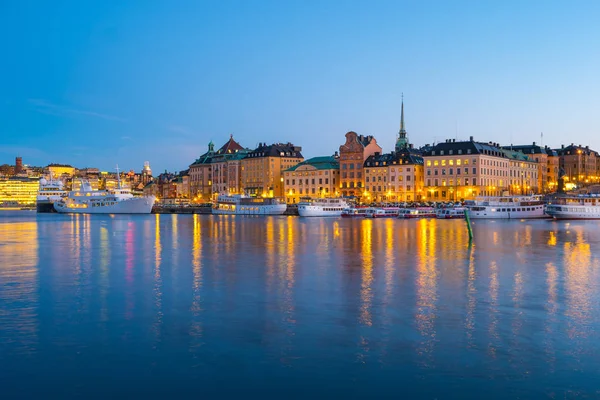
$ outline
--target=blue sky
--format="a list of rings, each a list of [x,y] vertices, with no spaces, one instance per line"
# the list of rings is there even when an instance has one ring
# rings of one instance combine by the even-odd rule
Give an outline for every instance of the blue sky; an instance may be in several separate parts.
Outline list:
[[[255,147],[258,142],[292,142],[303,147],[305,157],[332,154],[342,144],[347,130],[375,136],[386,152],[392,149],[398,129],[401,97],[404,92],[407,131],[415,146],[455,137],[498,142],[503,144],[539,142],[542,131],[544,144],[581,143],[600,150],[599,112],[600,108],[600,1],[243,1],[45,1],[0,1],[0,133],[0,163],[13,163],[17,153],[29,164],[69,163],[79,167],[94,166],[110,171],[118,163],[122,168],[139,170],[147,159],[155,171],[184,169],[205,150],[211,138],[219,147],[231,133],[245,147]]]

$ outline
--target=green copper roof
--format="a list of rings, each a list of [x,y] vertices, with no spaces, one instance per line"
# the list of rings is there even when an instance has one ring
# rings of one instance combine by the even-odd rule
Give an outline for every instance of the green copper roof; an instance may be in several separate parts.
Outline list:
[[[314,157],[310,159],[304,161],[286,170],[287,171],[294,171],[298,168],[304,165],[309,165],[313,167],[318,170],[339,169],[339,161],[332,156],[322,156],[320,157]]]

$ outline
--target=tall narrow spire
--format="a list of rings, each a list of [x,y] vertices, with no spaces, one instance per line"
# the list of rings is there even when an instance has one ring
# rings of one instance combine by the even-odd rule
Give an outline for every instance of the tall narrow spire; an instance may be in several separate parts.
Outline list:
[[[401,137],[402,137],[403,133],[405,137],[406,133],[404,121],[404,115],[403,96],[403,92],[402,94],[401,113],[400,130],[399,132]]]
[[[406,128],[405,130],[404,115],[403,95],[402,93],[401,114],[400,129],[398,134],[398,138],[396,144],[396,151],[399,151],[408,147],[408,142]]]

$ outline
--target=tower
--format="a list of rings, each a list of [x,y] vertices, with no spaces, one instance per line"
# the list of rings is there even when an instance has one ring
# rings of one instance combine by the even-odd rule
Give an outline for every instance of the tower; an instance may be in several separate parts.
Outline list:
[[[22,157],[16,157],[15,164],[15,173],[16,175],[21,173],[23,170]]]
[[[405,128],[404,117],[403,94],[402,95],[401,114],[400,129],[398,135],[398,137],[395,148],[397,152],[408,147],[409,141],[408,143],[407,133]]]

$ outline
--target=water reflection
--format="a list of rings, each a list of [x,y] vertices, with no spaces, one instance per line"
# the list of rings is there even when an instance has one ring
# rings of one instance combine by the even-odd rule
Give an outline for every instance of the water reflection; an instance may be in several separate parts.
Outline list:
[[[216,386],[219,379],[239,373],[241,387],[261,380],[256,376],[267,376],[290,388],[299,377],[304,383],[317,375],[334,384],[349,376],[351,390],[344,386],[329,397],[359,395],[352,390],[381,378],[381,385],[366,394],[380,397],[388,382],[417,387],[432,398],[447,396],[438,382],[461,382],[451,392],[468,397],[490,384],[502,398],[554,396],[559,399],[566,384],[587,395],[596,377],[596,354],[600,353],[599,260],[593,249],[600,244],[600,226],[583,223],[564,224],[546,221],[475,224],[475,242],[470,246],[464,221],[306,219],[289,217],[247,218],[194,215],[108,216],[58,216],[0,219],[0,356],[14,379],[20,370],[39,377],[52,362],[59,376],[67,376],[88,388],[93,380],[72,366],[89,365],[146,382],[151,389],[159,385],[144,374],[182,382],[197,391]],[[221,384],[222,395],[234,394],[235,389]],[[112,378],[103,383],[114,391]]]
[[[38,318],[39,296],[38,277],[39,249],[37,225],[35,222],[23,222],[16,224],[0,222],[0,361],[3,352],[13,352],[17,354],[30,354],[35,350],[38,340]]]

